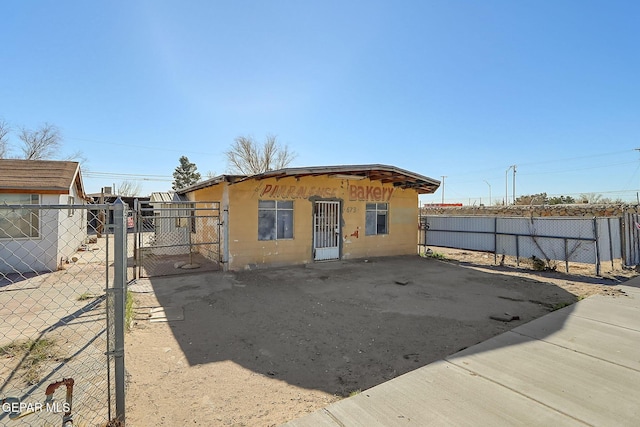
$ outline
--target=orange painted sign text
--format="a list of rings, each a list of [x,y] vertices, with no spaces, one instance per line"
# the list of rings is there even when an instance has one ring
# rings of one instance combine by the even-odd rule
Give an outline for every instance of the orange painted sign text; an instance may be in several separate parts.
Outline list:
[[[349,200],[370,201],[389,201],[394,190],[394,188],[377,187],[373,186],[367,186],[351,185],[349,188]]]
[[[329,187],[285,186],[266,184],[259,192],[259,197],[264,198],[291,199],[305,199],[314,196],[326,198],[336,198],[338,189]]]

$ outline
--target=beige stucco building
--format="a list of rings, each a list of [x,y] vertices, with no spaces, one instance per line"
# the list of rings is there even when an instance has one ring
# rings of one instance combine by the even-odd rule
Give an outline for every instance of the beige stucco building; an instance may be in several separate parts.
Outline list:
[[[220,260],[225,270],[237,270],[273,266],[299,264],[321,261],[395,255],[415,254],[417,250],[417,233],[419,204],[418,195],[435,192],[440,185],[439,181],[395,167],[375,165],[336,166],[281,169],[251,176],[222,175],[178,191],[191,202],[219,201],[221,213]],[[195,230],[195,240],[208,230]]]

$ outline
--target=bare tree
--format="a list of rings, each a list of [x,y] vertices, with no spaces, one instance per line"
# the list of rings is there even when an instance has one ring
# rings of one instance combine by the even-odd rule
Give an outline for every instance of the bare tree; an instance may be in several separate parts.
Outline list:
[[[89,161],[81,150],[76,150],[76,151],[68,155],[63,158],[61,158],[61,160],[68,161],[73,161],[78,162],[84,165],[83,170],[87,171],[86,164]]]
[[[11,130],[10,126],[8,124],[4,119],[0,119],[0,159],[6,158],[8,154],[9,150],[8,141],[8,135]]]
[[[140,195],[141,189],[141,183],[125,180],[120,183],[117,193],[121,196],[131,197]]]
[[[9,153],[9,141],[7,135],[11,132],[11,128],[8,123],[3,120],[5,119],[0,119],[0,159],[6,158]]]
[[[35,130],[30,130],[22,127],[18,136],[23,145],[22,150],[24,159],[29,160],[43,160],[52,158],[60,148],[61,144],[61,137],[60,130],[54,125],[46,123]]]
[[[265,142],[261,145],[252,138],[243,136],[237,137],[229,150],[225,152],[227,159],[230,171],[236,173],[251,175],[262,173],[271,170],[279,169],[287,167],[296,157],[296,153],[290,151],[287,145],[282,146],[278,144],[276,136],[271,135],[267,135]]]
[[[594,204],[598,204],[603,203],[602,198],[603,198],[602,194],[594,193],[581,193],[579,196],[579,200],[583,203]]]

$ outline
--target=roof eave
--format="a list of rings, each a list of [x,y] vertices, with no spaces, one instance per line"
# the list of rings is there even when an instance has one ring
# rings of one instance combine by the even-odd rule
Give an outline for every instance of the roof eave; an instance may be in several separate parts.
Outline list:
[[[395,185],[404,188],[413,188],[420,194],[433,194],[439,187],[441,182],[437,180],[393,166],[380,164],[369,164],[367,165],[351,165],[331,166],[288,168],[270,171],[246,177],[242,180],[255,179],[260,180],[268,178],[307,175],[312,176],[317,175],[360,174],[364,177],[370,177],[374,171],[381,171],[396,174],[416,180],[415,182]]]
[[[227,182],[232,183],[238,180],[241,180],[247,177],[246,175],[233,175],[223,174],[209,179],[175,191],[178,195],[183,195],[187,193],[223,183]]]

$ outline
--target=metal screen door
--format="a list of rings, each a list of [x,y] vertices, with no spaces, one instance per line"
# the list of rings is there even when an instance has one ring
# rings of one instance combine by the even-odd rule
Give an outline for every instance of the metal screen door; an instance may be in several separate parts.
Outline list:
[[[340,202],[336,201],[316,201],[314,207],[314,260],[324,260],[339,259],[339,249],[340,227],[339,218]]]

